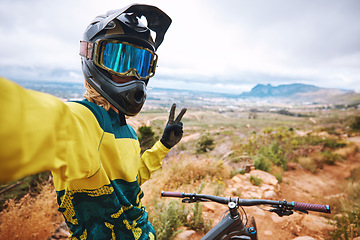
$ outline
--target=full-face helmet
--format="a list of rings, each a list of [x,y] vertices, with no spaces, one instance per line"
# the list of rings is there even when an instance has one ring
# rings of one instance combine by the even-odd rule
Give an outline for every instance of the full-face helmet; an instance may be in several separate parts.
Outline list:
[[[158,57],[155,52],[162,42],[165,34],[171,23],[170,17],[156,7],[147,5],[135,4],[118,10],[110,11],[103,15],[96,17],[86,29],[83,39],[80,43],[80,53],[82,61],[82,68],[86,81],[117,109],[124,114],[129,116],[133,116],[140,112],[146,98],[146,89],[149,78],[154,76]],[[112,80],[113,76],[126,77],[132,77],[132,80],[124,83],[118,83]],[[155,41],[151,35],[151,31],[156,34]],[[142,21],[144,16],[147,24]]]

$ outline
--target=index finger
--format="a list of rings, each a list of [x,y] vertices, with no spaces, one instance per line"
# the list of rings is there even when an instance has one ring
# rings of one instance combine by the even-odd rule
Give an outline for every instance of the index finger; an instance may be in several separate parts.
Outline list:
[[[176,116],[175,123],[179,123],[181,120],[184,114],[186,113],[187,109],[185,108],[183,108],[177,117]]]
[[[176,104],[174,103],[171,108],[169,116],[169,120],[168,121],[170,122],[174,121],[174,117],[175,113]]]

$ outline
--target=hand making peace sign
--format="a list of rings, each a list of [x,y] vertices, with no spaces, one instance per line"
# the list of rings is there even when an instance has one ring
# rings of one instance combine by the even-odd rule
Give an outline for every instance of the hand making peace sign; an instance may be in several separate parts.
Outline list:
[[[181,139],[183,135],[183,125],[181,121],[181,120],[187,109],[185,108],[184,107],[174,121],[174,118],[175,114],[176,104],[174,103],[171,108],[169,118],[164,130],[161,140],[160,140],[164,146],[170,149],[171,148],[177,144]]]

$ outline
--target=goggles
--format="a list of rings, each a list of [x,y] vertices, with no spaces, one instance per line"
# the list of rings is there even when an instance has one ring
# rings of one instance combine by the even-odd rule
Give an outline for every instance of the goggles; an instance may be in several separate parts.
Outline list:
[[[134,76],[140,79],[148,79],[154,75],[157,61],[157,54],[146,48],[134,45],[129,43],[116,40],[101,39],[94,43],[82,41],[81,40],[80,55],[93,60],[94,64],[103,69],[115,75],[123,77],[124,76]]]

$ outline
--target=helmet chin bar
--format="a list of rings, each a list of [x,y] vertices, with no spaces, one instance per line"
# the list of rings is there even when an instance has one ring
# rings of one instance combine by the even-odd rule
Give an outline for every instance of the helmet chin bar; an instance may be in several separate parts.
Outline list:
[[[140,111],[146,99],[146,83],[141,80],[135,80],[124,83],[117,83],[113,81],[108,77],[95,68],[95,71],[91,71],[92,75],[88,77],[84,74],[86,79],[93,88],[97,91],[108,101],[117,109],[124,114],[128,116],[133,116],[137,115]],[[102,80],[100,83],[95,80],[101,78]]]

